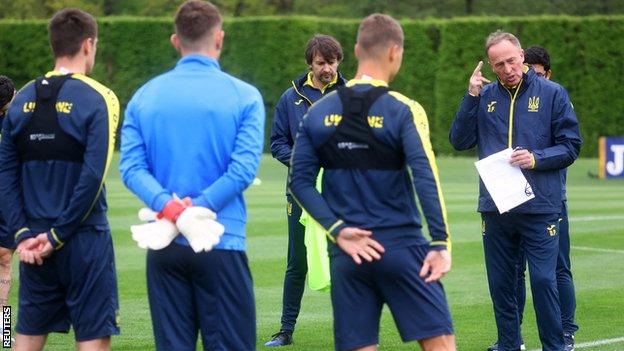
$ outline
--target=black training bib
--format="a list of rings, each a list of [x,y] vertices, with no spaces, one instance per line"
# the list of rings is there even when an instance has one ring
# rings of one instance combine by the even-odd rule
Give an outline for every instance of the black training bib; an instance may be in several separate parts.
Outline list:
[[[84,146],[77,140],[62,130],[59,121],[56,106],[60,89],[71,74],[58,76],[37,78],[35,82],[36,96],[36,103],[34,111],[28,122],[16,136],[15,143],[22,162],[37,160],[43,161],[48,160],[62,160],[83,163]]]
[[[389,90],[385,87],[374,87],[361,93],[346,87],[339,87],[337,91],[343,107],[343,116],[335,131],[319,149],[319,158],[321,167],[328,169],[367,169],[390,170],[401,170],[405,165],[405,157],[403,152],[383,143],[376,138],[367,120],[369,111],[374,102]]]

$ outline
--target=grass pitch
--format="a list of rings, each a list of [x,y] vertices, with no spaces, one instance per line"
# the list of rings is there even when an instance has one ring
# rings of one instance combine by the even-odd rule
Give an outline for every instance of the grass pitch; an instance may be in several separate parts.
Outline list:
[[[572,263],[577,295],[577,321],[581,329],[576,333],[577,349],[607,351],[624,350],[624,243],[624,181],[602,181],[588,177],[586,173],[596,171],[597,159],[581,159],[570,168],[568,179],[568,196],[572,249]],[[482,350],[497,338],[485,273],[480,228],[480,219],[476,211],[478,180],[472,157],[460,158],[439,157],[438,162],[448,212],[453,243],[453,269],[443,280],[454,320],[458,350],[465,351]],[[256,296],[258,349],[264,349],[263,344],[280,326],[282,286],[286,262],[287,241],[284,191],[286,168],[265,154],[258,176],[263,184],[251,186],[246,193],[248,208],[248,251]],[[154,345],[146,293],[145,272],[145,251],[137,248],[130,236],[129,225],[138,223],[136,213],[142,204],[121,184],[116,163],[111,168],[106,184],[109,208],[109,217],[113,233],[118,276],[122,335],[113,338],[113,350],[154,350]],[[294,337],[295,344],[286,350],[333,350],[332,315],[329,294],[306,290]],[[402,344],[390,314],[385,308],[381,323],[380,350],[418,350],[416,343]],[[540,348],[532,305],[529,292],[523,328],[523,336],[529,350]],[[73,337],[72,333],[50,335],[46,350],[73,350]],[[14,285],[10,302],[16,307],[17,273],[14,273]],[[589,342],[616,338],[605,345],[591,346]],[[13,323],[17,312],[15,307]]]

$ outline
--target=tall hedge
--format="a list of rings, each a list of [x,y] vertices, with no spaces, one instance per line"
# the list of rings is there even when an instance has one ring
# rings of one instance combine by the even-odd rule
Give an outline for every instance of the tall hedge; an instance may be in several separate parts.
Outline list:
[[[448,129],[467,86],[468,78],[478,61],[486,59],[483,51],[484,39],[491,32],[500,28],[517,34],[525,48],[536,43],[545,46],[551,53],[554,79],[568,89],[580,120],[585,141],[582,156],[597,156],[597,138],[602,135],[624,135],[624,96],[619,79],[623,71],[620,64],[624,59],[624,16],[583,17],[464,18],[447,20],[403,21],[405,48],[402,70],[391,87],[417,100],[424,106],[429,115],[434,147],[438,153],[453,153],[447,139]],[[343,45],[345,57],[340,69],[346,77],[353,77],[356,67],[353,49],[358,20],[332,20],[309,17],[263,17],[225,20],[226,41],[221,61],[224,70],[257,86],[264,96],[267,112],[267,137],[271,124],[273,109],[282,92],[290,86],[290,81],[307,70],[303,55],[305,44],[314,33],[325,33],[335,36]],[[178,58],[168,39],[172,31],[172,20],[160,18],[104,18],[99,20],[100,30],[97,64],[93,76],[115,90],[124,106],[137,88],[152,77],[174,66]],[[0,74],[10,75],[17,84],[23,84],[52,67],[44,21],[25,21],[3,20],[0,24]],[[495,77],[486,64],[482,72],[491,79]]]

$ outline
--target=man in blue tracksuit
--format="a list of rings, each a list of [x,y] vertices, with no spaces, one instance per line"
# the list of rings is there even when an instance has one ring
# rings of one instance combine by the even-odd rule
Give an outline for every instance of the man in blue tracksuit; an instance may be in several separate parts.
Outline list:
[[[55,13],[48,26],[51,47],[55,57],[55,69],[28,84],[16,94],[4,122],[0,147],[0,192],[2,213],[17,244],[16,252],[20,255],[20,282],[16,350],[42,350],[50,332],[68,332],[71,324],[74,330],[78,350],[110,350],[110,336],[120,333],[117,324],[118,305],[117,285],[111,234],[106,215],[104,180],[113,155],[116,129],[119,118],[119,104],[114,92],[87,76],[94,66],[97,38],[97,25],[92,15],[77,9],[66,9]]]
[[[559,253],[557,259],[556,278],[557,276],[557,288],[559,295],[559,303],[561,311],[561,317],[564,336],[565,351],[574,351],[574,334],[579,328],[574,319],[576,306],[575,289],[571,270],[570,255],[570,246],[569,223],[567,213],[566,188],[566,178],[567,168],[560,171],[563,186],[562,189],[562,205],[559,223]],[[538,76],[550,79],[552,73],[549,54],[543,47],[535,45],[528,48],[524,51],[524,62],[532,68]],[[526,258],[521,248],[521,252],[518,263],[518,288],[517,293],[519,317],[520,324],[522,324],[526,297],[525,275],[526,265]],[[494,343],[487,351],[498,351],[498,343]]]
[[[416,102],[387,88],[400,68],[403,51],[403,32],[397,21],[387,15],[373,14],[364,19],[359,27],[355,52],[358,62],[356,78],[326,96],[310,108],[298,131],[293,151],[289,180],[289,190],[293,196],[327,232],[330,242],[329,249],[332,286],[331,292],[334,320],[335,350],[377,350],[380,317],[383,305],[389,306],[404,342],[417,340],[425,351],[436,350],[455,351],[455,345],[451,319],[444,291],[439,279],[451,268],[450,241],[446,212],[433,151],[429,139],[428,121],[424,109]],[[432,237],[431,243],[422,235],[422,222],[416,203],[417,194]],[[320,167],[324,169],[321,194],[315,189],[316,180]]]
[[[498,329],[499,350],[520,350],[519,316],[516,296],[517,268],[520,246],[524,249],[529,266],[530,278],[540,337],[544,351],[563,351],[564,344],[555,274],[558,251],[558,234],[562,184],[560,170],[572,164],[579,154],[581,141],[577,118],[565,89],[556,83],[539,78],[533,70],[523,64],[524,56],[518,39],[511,34],[498,31],[489,36],[486,42],[486,53],[499,82],[491,83],[481,75],[481,61],[470,78],[469,89],[463,100],[450,131],[449,141],[457,150],[465,150],[477,146],[480,159],[507,148],[515,148],[509,163],[521,168],[534,193],[534,198],[506,213],[500,214],[482,182],[480,184],[479,211],[482,215],[484,248],[489,285]]]
[[[14,237],[9,233],[6,222],[0,215],[0,306],[8,305],[8,300],[12,282],[11,273],[11,262],[15,246]],[[16,91],[12,81],[9,77],[0,74],[0,126],[1,126],[11,102],[16,94]]]
[[[308,41],[305,52],[305,57],[310,71],[292,82],[292,86],[283,93],[276,107],[271,134],[271,151],[274,158],[289,168],[292,149],[297,129],[309,107],[315,102],[339,86],[344,85],[344,81],[337,69],[343,57],[342,47],[334,37],[326,35],[317,34]],[[306,250],[304,243],[304,227],[299,221],[302,211],[298,204],[293,201],[291,195],[287,193],[288,245],[287,267],[284,282],[281,328],[265,346],[282,346],[292,344],[292,336],[301,305],[301,301],[304,291],[307,271]]]
[[[264,108],[261,95],[256,88],[221,71],[218,61],[224,38],[219,11],[214,5],[203,1],[191,0],[181,5],[175,17],[175,33],[171,38],[172,44],[182,55],[175,68],[151,80],[139,89],[128,104],[122,129],[120,170],[124,184],[148,206],[173,222],[186,209],[172,194],[191,199],[192,205],[208,208],[217,214],[217,221],[225,227],[225,232],[214,249],[208,252],[195,253],[184,236],[178,235],[171,244],[161,250],[149,250],[147,254],[147,281],[152,323],[158,350],[194,350],[199,330],[204,350],[255,350],[255,309],[251,276],[245,251],[246,210],[243,192],[253,181],[259,164],[263,141]]]

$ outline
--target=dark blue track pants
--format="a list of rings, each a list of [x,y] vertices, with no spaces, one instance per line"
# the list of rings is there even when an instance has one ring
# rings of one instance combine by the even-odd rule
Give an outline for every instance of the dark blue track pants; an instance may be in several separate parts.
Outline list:
[[[287,195],[288,242],[287,267],[284,280],[283,301],[281,324],[281,330],[290,331],[294,331],[296,320],[300,311],[302,298],[305,288],[305,281],[308,269],[306,258],[306,250],[304,238],[305,228],[299,221],[302,211],[301,207],[296,203],[290,195]]]
[[[556,271],[557,287],[559,295],[562,325],[565,333],[574,334],[579,328],[575,321],[576,300],[575,295],[575,289],[571,270],[570,251],[570,240],[569,225],[566,202],[562,202],[562,211],[560,216],[559,229],[559,251]],[[525,276],[526,258],[522,249],[518,264],[518,289],[517,293],[518,299],[520,324],[522,324],[526,297]]]
[[[544,351],[563,351],[563,335],[556,278],[556,270],[559,242],[558,238],[559,214],[483,213],[483,241],[488,280],[498,332],[499,350],[504,351],[518,350],[520,345],[520,326],[517,296],[517,264],[522,246],[528,263],[534,304],[540,338]]]

